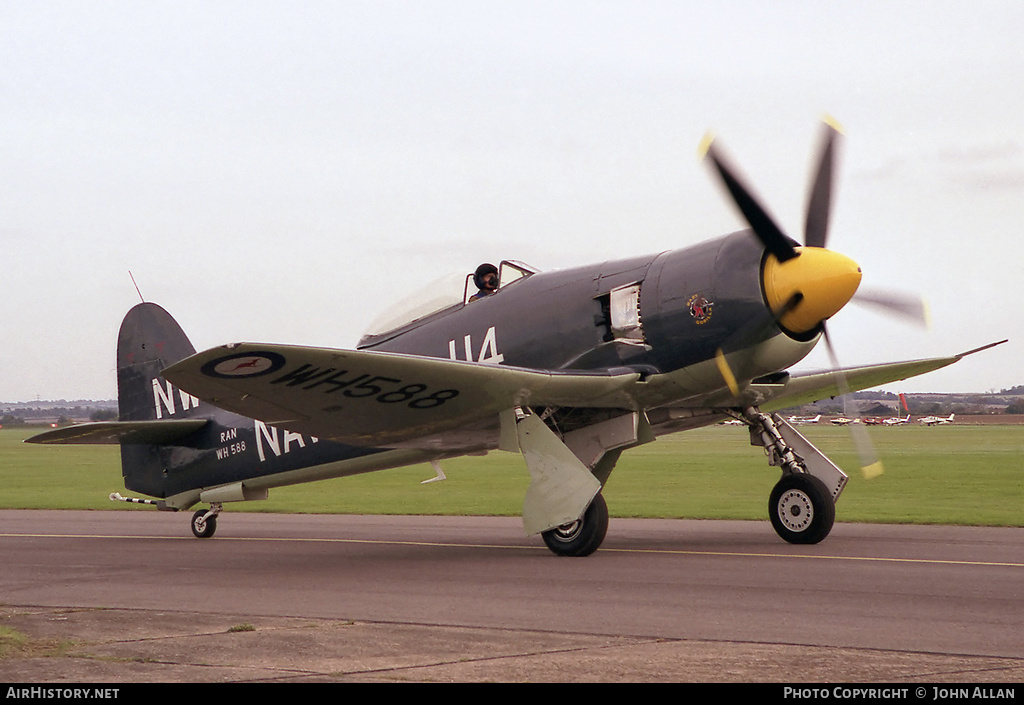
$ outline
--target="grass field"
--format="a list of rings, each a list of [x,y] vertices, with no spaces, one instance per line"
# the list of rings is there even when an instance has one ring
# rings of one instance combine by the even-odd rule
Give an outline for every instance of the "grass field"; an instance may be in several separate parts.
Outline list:
[[[867,482],[861,476],[847,431],[833,426],[805,426],[800,430],[852,477],[837,506],[838,521],[1024,526],[1024,425],[956,425],[935,427],[870,428],[870,432],[887,470],[881,477]],[[639,517],[765,519],[769,491],[779,477],[778,469],[769,467],[761,449],[750,446],[745,428],[716,426],[666,437],[624,453],[604,491],[612,516]],[[448,481],[420,485],[435,473],[425,465],[272,490],[268,500],[229,506],[244,511],[380,514],[444,514],[519,515],[529,476],[520,456],[496,451],[485,457],[466,457],[443,462]],[[35,446],[21,443],[34,429],[0,429],[0,508],[122,509],[140,511],[139,507],[108,501],[110,491],[123,491],[118,448],[111,446]]]

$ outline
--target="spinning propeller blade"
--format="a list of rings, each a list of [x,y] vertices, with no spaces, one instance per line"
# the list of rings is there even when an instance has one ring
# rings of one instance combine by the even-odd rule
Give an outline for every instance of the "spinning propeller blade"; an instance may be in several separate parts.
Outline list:
[[[854,298],[854,302],[864,305],[879,308],[884,312],[915,324],[926,329],[930,327],[930,313],[926,302],[920,297],[913,295],[890,291],[875,290],[873,291],[859,291]]]
[[[860,463],[864,479],[872,479],[882,474],[884,469],[866,429],[861,422],[861,417],[855,405],[848,403],[849,385],[836,357],[835,350],[827,330],[827,326],[823,326],[823,335],[840,395],[843,401],[843,412],[845,416],[852,418],[853,422],[848,425]]]
[[[780,262],[785,262],[798,256],[793,243],[781,230],[772,218],[753,196],[751,192],[737,177],[734,169],[728,164],[715,145],[713,136],[707,135],[702,143],[702,151],[711,161],[722,181],[732,196],[735,204],[749,224],[755,234],[769,252],[775,255]]]
[[[841,132],[837,123],[827,117],[823,125],[819,163],[809,196],[805,221],[804,246],[826,248],[829,221],[836,143],[841,138]]]
[[[716,351],[716,364],[733,396],[738,396],[741,390],[737,378],[746,379],[753,376],[749,369],[755,353],[754,346],[766,338],[772,330],[779,325],[779,321],[799,304],[804,296],[798,292],[791,296],[779,310],[773,312],[773,317],[766,322],[757,321],[742,328]],[[738,357],[731,367],[726,358],[727,353]]]
[[[739,210],[770,255],[765,261],[762,284],[773,318],[771,323],[797,335],[810,335],[819,330],[824,339],[838,388],[848,415],[859,420],[858,411],[844,399],[850,386],[840,366],[825,322],[852,299],[860,283],[860,270],[856,263],[842,255],[826,249],[838,147],[842,134],[836,122],[826,117],[823,127],[817,165],[809,191],[804,233],[804,246],[800,247],[783,232],[746,186],[709,136],[702,143],[702,153],[708,157]],[[748,362],[753,360],[754,353],[742,354],[744,349],[756,345],[765,335],[765,325],[760,322],[739,332],[716,352],[716,365],[733,395],[740,394],[740,381],[751,378]],[[927,322],[927,310],[921,299],[888,292],[866,293],[859,297],[860,301],[921,324]],[[849,425],[865,478],[872,478],[882,473],[882,465],[864,426],[860,422]],[[726,358],[732,352],[732,365]]]

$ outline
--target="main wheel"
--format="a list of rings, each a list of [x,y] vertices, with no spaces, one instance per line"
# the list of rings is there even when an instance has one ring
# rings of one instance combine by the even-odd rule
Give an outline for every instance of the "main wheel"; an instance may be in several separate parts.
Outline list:
[[[769,515],[773,527],[780,537],[792,544],[814,544],[823,540],[831,531],[835,518],[835,503],[825,484],[812,475],[804,473],[785,474],[771,492],[769,503]]]
[[[216,530],[217,518],[216,514],[206,517],[207,510],[199,510],[193,516],[191,522],[191,529],[194,535],[198,538],[205,538],[212,537]]]
[[[602,495],[598,493],[580,519],[542,533],[543,540],[550,550],[557,555],[579,557],[590,555],[600,546],[606,535],[608,524],[608,509]]]

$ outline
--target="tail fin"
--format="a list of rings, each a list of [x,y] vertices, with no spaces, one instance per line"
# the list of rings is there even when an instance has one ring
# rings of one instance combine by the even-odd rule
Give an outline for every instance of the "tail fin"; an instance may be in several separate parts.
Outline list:
[[[126,314],[119,332],[117,348],[118,404],[120,421],[158,420],[171,416],[187,418],[198,405],[198,400],[182,391],[176,396],[172,387],[161,377],[162,369],[195,353],[195,349],[177,322],[161,307],[152,303],[140,303]]]
[[[177,322],[161,307],[152,303],[141,303],[132,308],[125,316],[118,335],[117,352],[118,402],[120,422],[148,422],[190,418],[198,414],[199,400],[173,386],[162,377],[163,369],[195,353],[195,349]],[[166,497],[168,490],[165,474],[169,458],[165,457],[174,448],[164,443],[121,444],[122,472],[127,489],[158,497]]]

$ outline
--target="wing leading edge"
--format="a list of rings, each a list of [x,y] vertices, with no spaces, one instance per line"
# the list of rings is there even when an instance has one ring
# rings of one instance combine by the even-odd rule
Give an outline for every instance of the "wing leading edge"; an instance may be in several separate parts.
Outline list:
[[[723,406],[735,406],[758,405],[762,411],[770,412],[837,396],[841,393],[837,373],[841,373],[845,380],[846,392],[855,392],[925,374],[953,364],[968,356],[1008,341],[1003,340],[951,356],[880,364],[810,373],[792,375],[778,383],[753,384],[744,392],[727,402],[715,404]]]
[[[723,384],[719,390],[674,401],[668,398],[674,372],[643,379],[632,371],[593,373],[546,371],[392,353],[245,343],[214,348],[188,358],[164,370],[163,377],[192,394],[229,411],[311,435],[359,445],[398,445],[431,435],[458,430],[494,427],[498,413],[516,406],[558,406],[644,410],[658,405],[710,408],[758,406],[766,412],[839,395],[839,384],[834,371],[793,375],[751,384],[736,397]],[[1000,342],[951,356],[843,369],[849,391],[861,390],[934,371]]]

